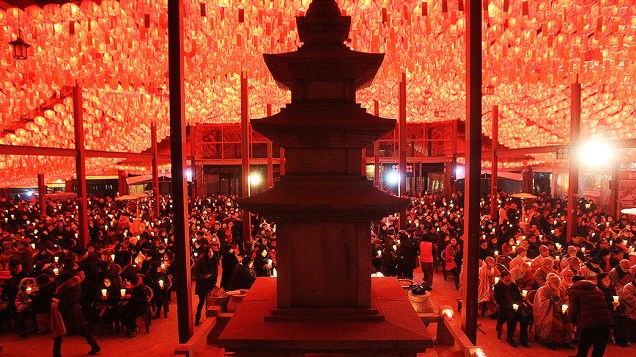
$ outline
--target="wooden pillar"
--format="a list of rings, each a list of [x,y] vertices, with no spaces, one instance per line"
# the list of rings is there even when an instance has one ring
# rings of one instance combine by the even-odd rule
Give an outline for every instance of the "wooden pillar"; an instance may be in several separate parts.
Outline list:
[[[464,211],[465,215],[464,219],[463,284],[464,288],[462,295],[463,304],[461,326],[463,330],[472,343],[476,345],[476,339],[478,308],[478,260],[480,229],[480,187],[481,161],[482,69],[482,41],[481,37],[482,27],[482,1],[467,0],[466,25],[466,117],[465,146],[466,150]]]
[[[285,174],[285,152],[284,148],[280,147],[279,156],[279,172],[280,176],[284,176]]]
[[[533,193],[533,172],[532,167],[524,167],[522,170],[522,191],[524,192]]]
[[[249,150],[249,143],[248,92],[248,84],[246,75],[242,73],[240,85],[241,101],[241,156],[242,168],[241,172],[242,176],[242,187],[241,196],[246,197],[250,195],[249,166],[249,159],[250,155]],[[243,232],[244,242],[251,242],[251,215],[249,211],[244,209],[242,212],[243,222]]]
[[[568,198],[567,221],[567,233],[566,240],[570,243],[571,237],[575,234],[577,227],[578,190],[578,185],[579,167],[575,151],[579,142],[580,128],[581,102],[581,85],[577,82],[571,85],[571,110],[569,155],[568,178]]]
[[[379,139],[374,142],[374,187],[379,188],[381,180],[380,175],[380,171],[379,148]],[[379,102],[378,100],[374,100],[374,114],[375,116],[379,116]]]
[[[123,170],[118,170],[118,189],[119,195],[126,195],[130,192],[129,191],[126,178],[127,178],[127,172]]]
[[[79,224],[78,231],[78,245],[84,249],[87,245],[89,238],[88,230],[87,205],[86,170],[86,158],[84,140],[83,119],[82,96],[81,88],[76,84],[73,88],[73,107],[74,129],[76,156],[76,180],[77,196],[76,200],[78,207]]]
[[[185,149],[186,138],[184,68],[183,27],[184,12],[182,0],[168,0],[168,39],[169,61],[170,125],[170,139],[172,174],[172,192],[173,200],[175,255],[175,276],[174,283],[176,287],[179,343],[186,343],[193,334],[193,326],[190,257],[189,221],[187,195],[187,185],[185,175],[186,164]]]
[[[72,192],[73,192],[73,181],[72,179],[69,179],[65,180],[65,192],[69,193]]]
[[[273,145],[272,141],[268,139],[267,142],[267,187],[271,189],[274,185],[273,166]],[[272,114],[272,108],[271,104],[267,104],[266,111],[267,117],[270,117]]]
[[[196,147],[195,135],[196,131],[196,126],[190,125],[190,150],[191,156],[190,154],[191,159],[190,163],[191,177],[191,191],[190,202],[195,203],[199,194],[199,190],[197,170],[196,168],[197,164],[195,155]]]
[[[497,205],[498,201],[497,197],[498,189],[498,159],[497,152],[499,144],[498,141],[498,119],[499,115],[498,106],[494,104],[492,111],[492,143],[491,147],[492,153],[491,185],[490,212],[493,221],[498,220],[498,209]]]
[[[404,196],[407,194],[406,189],[406,166],[407,160],[406,155],[407,151],[406,122],[406,74],[402,72],[402,77],[399,88],[399,133],[399,195]],[[407,226],[406,210],[402,210],[400,213],[399,222],[399,227],[404,230]]]
[[[151,140],[152,162],[152,180],[153,202],[153,208],[152,212],[155,217],[160,217],[160,194],[159,190],[158,155],[157,130],[156,122],[153,119],[151,126]]]
[[[620,163],[614,163],[612,171],[612,176],[611,180],[609,184],[610,192],[609,202],[610,208],[610,214],[614,217],[620,217],[620,213],[618,209],[618,190]]]
[[[38,183],[39,204],[40,208],[40,215],[46,215],[46,199],[47,187],[45,184],[44,173],[37,173]]]

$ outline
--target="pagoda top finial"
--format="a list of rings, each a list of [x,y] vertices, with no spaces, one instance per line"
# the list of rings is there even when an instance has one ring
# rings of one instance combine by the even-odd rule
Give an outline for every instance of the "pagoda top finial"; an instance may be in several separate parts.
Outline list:
[[[342,16],[339,7],[335,0],[315,0],[310,4],[305,17],[297,17],[299,40],[305,44],[343,44],[348,37],[351,20],[350,16]]]

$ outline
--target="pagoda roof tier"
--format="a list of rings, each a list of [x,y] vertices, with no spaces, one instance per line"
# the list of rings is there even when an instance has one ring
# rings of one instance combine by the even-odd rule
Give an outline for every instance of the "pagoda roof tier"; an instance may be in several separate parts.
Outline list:
[[[395,128],[396,120],[383,118],[369,114],[357,104],[328,103],[324,104],[311,103],[303,104],[290,104],[275,115],[260,119],[251,120],[252,127],[261,134],[284,147],[318,147],[361,148],[366,146],[378,139],[387,132]]]
[[[241,207],[247,209],[251,212],[262,214],[278,221],[292,221],[297,222],[318,221],[333,221],[366,222],[380,219],[386,216],[388,212],[396,212],[407,207],[410,201],[389,194],[374,187],[372,182],[367,180],[362,176],[347,175],[322,177],[320,176],[288,175],[282,177],[275,187],[256,196],[243,198],[237,201]]]

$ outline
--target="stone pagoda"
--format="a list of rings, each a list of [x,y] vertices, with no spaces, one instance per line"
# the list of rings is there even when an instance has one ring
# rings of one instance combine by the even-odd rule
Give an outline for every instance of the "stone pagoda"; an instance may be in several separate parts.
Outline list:
[[[367,113],[356,101],[356,90],[371,84],[385,55],[353,51],[345,45],[351,25],[351,17],[343,16],[335,0],[314,0],[303,17],[297,17],[297,27],[302,47],[290,53],[264,55],[265,62],[278,84],[292,92],[292,101],[276,115],[251,121],[252,128],[285,149],[286,173],[273,189],[239,201],[240,206],[277,222],[277,278],[259,278],[252,288],[220,337],[219,344],[241,356],[282,356],[314,353],[366,355],[378,352],[406,356],[431,346],[432,342],[395,278],[371,278],[371,250],[370,223],[408,206],[408,200],[395,197],[377,189],[361,172],[362,160],[361,150],[395,128],[396,120],[381,118]]]

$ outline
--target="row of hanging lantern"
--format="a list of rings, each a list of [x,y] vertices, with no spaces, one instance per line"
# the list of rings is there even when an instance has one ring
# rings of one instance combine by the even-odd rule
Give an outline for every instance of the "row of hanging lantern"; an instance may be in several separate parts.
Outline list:
[[[0,137],[3,144],[72,147],[72,103],[65,102],[66,110],[43,115],[41,106],[47,101],[75,84],[84,88],[86,147],[99,150],[140,151],[149,147],[149,122],[156,120],[160,137],[168,136],[167,47],[167,0],[105,0],[98,3],[91,1],[0,11],[0,43],[7,44],[0,56],[0,127],[24,129]],[[484,96],[484,113],[494,104],[501,105],[500,140],[510,147],[532,147],[564,142],[569,128],[569,84],[579,79],[583,88],[582,128],[594,123],[594,135],[623,138],[633,125],[635,108],[630,103],[636,82],[636,8],[627,0],[538,0],[534,1],[484,0],[483,14],[484,83],[493,90]],[[464,60],[465,5],[462,0],[339,0],[342,12],[352,17],[352,29],[347,43],[355,50],[386,53],[385,60],[373,84],[358,93],[358,101],[370,111],[375,100],[379,100],[382,116],[398,118],[398,83],[404,71],[407,75],[407,119],[412,122],[431,122],[460,119],[465,117]],[[278,109],[289,101],[289,93],[277,89],[262,60],[262,53],[290,52],[299,46],[294,16],[304,14],[311,0],[249,0],[199,1],[185,0],[184,51],[186,94],[186,120],[190,123],[238,123],[240,116],[240,74],[247,76],[250,85],[250,117],[263,117],[267,103]],[[16,55],[18,36],[29,46],[26,60]],[[44,124],[20,125],[24,117],[45,117]],[[489,125],[484,124],[484,134],[491,135]]]

